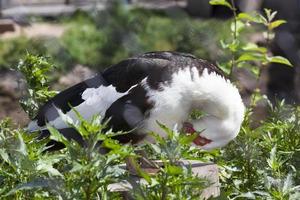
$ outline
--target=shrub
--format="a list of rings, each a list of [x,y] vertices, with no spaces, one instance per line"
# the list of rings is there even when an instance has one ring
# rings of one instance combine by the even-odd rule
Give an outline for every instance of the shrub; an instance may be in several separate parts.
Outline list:
[[[26,51],[31,52],[36,54],[41,53],[45,53],[45,48],[39,43],[34,40],[31,40],[24,37],[21,37],[17,38],[11,39],[4,41],[5,40],[0,40],[0,68],[11,68],[15,67],[18,63],[20,58],[22,58],[26,53]]]
[[[64,35],[62,39],[64,46],[70,53],[73,59],[77,62],[101,69],[111,65],[121,60],[140,53],[150,51],[166,50],[173,51],[186,51],[200,57],[212,60],[216,60],[220,58],[225,59],[225,56],[220,49],[221,49],[217,42],[224,35],[229,37],[231,31],[227,29],[229,22],[220,22],[216,20],[205,21],[197,19],[192,19],[180,11],[177,16],[171,16],[167,13],[147,10],[143,9],[129,9],[118,4],[114,4],[106,10],[90,17],[86,17],[85,21],[81,16],[78,20],[75,18],[69,29]],[[93,16],[94,21],[90,21]]]
[[[106,39],[106,35],[102,32],[97,30],[94,24],[88,23],[73,23],[66,33],[64,35],[62,39],[63,44],[67,49],[71,57],[73,58],[74,62],[86,65],[93,67],[97,67],[101,63],[102,57],[99,52],[104,43]]]
[[[58,69],[68,68],[72,65],[72,61],[70,56],[63,47],[58,39],[52,38],[35,38],[31,39],[24,36],[19,37],[5,40],[0,40],[0,69],[2,68],[7,69],[11,68],[15,69],[20,60],[20,58],[24,57],[27,53],[38,55],[42,55],[51,58],[51,60]]]

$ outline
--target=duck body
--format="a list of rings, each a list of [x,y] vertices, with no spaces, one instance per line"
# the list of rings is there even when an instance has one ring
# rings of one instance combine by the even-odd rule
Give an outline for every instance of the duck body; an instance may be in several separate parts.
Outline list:
[[[110,119],[108,125],[114,131],[129,131],[128,134],[118,136],[116,139],[123,143],[137,143],[146,141],[155,142],[148,136],[149,131],[153,131],[164,137],[165,133],[159,128],[157,121],[171,128],[176,125],[181,130],[187,124],[196,132],[202,131],[200,135],[209,142],[201,143],[201,137],[194,144],[205,149],[211,149],[225,145],[238,134],[244,115],[244,106],[237,89],[224,75],[220,69],[213,65],[192,55],[174,52],[151,52],[124,60],[119,63],[108,68],[101,73],[66,90],[61,92],[42,106],[36,117],[28,126],[29,131],[41,130],[42,134],[49,135],[46,125],[48,123],[56,128],[66,137],[84,143],[80,135],[60,118],[57,108],[74,120],[78,120],[71,107],[75,108],[85,119],[90,119],[94,114],[99,114],[105,119]],[[189,115],[193,109],[199,109],[208,114],[198,120],[189,120]]]

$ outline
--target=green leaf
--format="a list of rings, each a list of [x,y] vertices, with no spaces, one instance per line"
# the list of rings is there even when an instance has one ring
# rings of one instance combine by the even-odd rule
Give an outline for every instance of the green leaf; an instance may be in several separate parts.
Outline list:
[[[62,120],[62,121],[71,126],[75,126],[75,122],[74,121],[71,117],[66,114],[63,113],[61,109],[57,109],[57,111],[59,115]]]
[[[0,149],[0,155],[5,162],[10,163],[9,156],[5,150],[4,149]]]
[[[256,199],[255,195],[253,193],[249,192],[245,193],[243,193],[237,196],[236,195],[234,199],[240,199],[238,198],[249,199]]]
[[[259,14],[258,16],[260,23],[264,24],[266,27],[268,25],[268,21],[263,15]]]
[[[47,125],[47,128],[50,132],[50,139],[60,142],[61,142],[65,145],[68,146],[70,143],[58,130],[53,127],[49,125]]]
[[[58,176],[63,177],[63,175],[56,169],[50,164],[45,161],[40,160],[37,165],[36,169],[41,172],[43,173],[45,172],[49,174],[50,175],[54,176]]]
[[[272,30],[285,23],[287,22],[284,20],[277,20],[275,21],[271,23],[270,22],[269,29]]]
[[[137,174],[143,178],[147,181],[147,183],[151,184],[152,180],[149,174],[141,169],[141,167],[136,161],[134,157],[129,157],[128,159],[130,160],[131,166],[132,164],[135,170],[136,170]]]
[[[259,23],[263,22],[261,20],[261,18],[257,17],[257,14],[256,16],[246,13],[239,13],[237,17],[238,17],[238,19],[242,20],[246,20],[252,22]]]
[[[21,190],[33,190],[33,189],[49,187],[53,184],[56,184],[51,181],[46,179],[38,178],[38,179],[25,183],[20,184],[18,185],[7,193],[5,196],[9,196],[16,193],[17,192]]]
[[[267,53],[267,48],[263,47],[260,47],[254,43],[247,43],[242,49],[246,51],[257,51],[264,54],[265,53]]]
[[[243,54],[238,58],[237,62],[252,61],[261,61],[263,57],[260,55],[253,54],[249,53],[245,53]]]
[[[154,150],[156,154],[161,154],[161,150],[159,146],[155,144],[150,144],[150,147]]]
[[[264,11],[268,19],[272,18],[271,17],[271,11],[272,13],[271,9],[264,8]]]
[[[173,165],[167,165],[166,168],[167,173],[171,175],[178,175],[182,173],[183,169],[181,167]]]
[[[75,161],[73,163],[72,169],[69,171],[73,173],[78,171],[82,171],[83,167],[81,164]]]
[[[186,136],[184,135],[185,136],[181,136],[180,140],[180,144],[186,145],[184,144],[189,144],[198,137],[200,133],[194,133],[194,134]]]
[[[237,40],[234,41],[228,45],[228,49],[229,48],[231,52],[237,52],[238,48],[239,48],[240,42]]]
[[[235,22],[237,23],[233,22],[231,24],[231,31],[233,32],[237,31],[236,32],[238,36],[240,32],[244,30],[245,26],[245,23],[240,20],[239,20],[237,21]]]
[[[232,11],[233,9],[232,5],[225,0],[211,0],[208,2],[212,5],[218,5],[225,6],[231,9]]]
[[[163,124],[158,121],[155,122],[160,126],[160,127],[163,131],[164,129],[165,134],[166,132],[169,138],[173,138],[174,134],[173,130],[172,130],[165,125]]]
[[[104,140],[102,144],[102,146],[112,150],[116,150],[121,148],[121,146],[118,141],[108,138]]]
[[[229,45],[228,46],[228,42],[227,44],[224,40],[220,40],[221,47],[224,49],[227,49]]]
[[[258,67],[254,66],[255,67],[251,67],[250,69],[253,74],[258,78],[259,74],[260,71]]]
[[[272,57],[267,57],[267,60],[270,62],[274,63],[278,63],[287,65],[291,67],[293,67],[293,66],[289,61],[289,60],[281,56],[274,56]]]
[[[274,19],[277,13],[277,11],[272,12],[272,10],[270,9],[265,8],[264,10],[268,20],[270,22]]]
[[[25,142],[24,142],[23,138],[19,132],[18,131],[18,136],[19,144],[18,151],[24,155],[27,156],[28,154]]]
[[[217,66],[227,75],[229,75],[231,70],[230,71],[230,67],[227,62],[227,65],[226,63],[224,64],[225,63],[220,64],[222,63],[217,63]]]

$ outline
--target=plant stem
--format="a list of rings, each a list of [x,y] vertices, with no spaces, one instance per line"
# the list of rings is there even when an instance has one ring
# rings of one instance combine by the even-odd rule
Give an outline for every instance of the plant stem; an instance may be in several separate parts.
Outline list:
[[[259,71],[256,83],[256,89],[260,89],[260,83],[261,77],[263,70],[266,66],[263,64],[259,67]],[[267,27],[267,32],[266,43],[266,47],[269,51],[270,47],[270,45],[271,37],[270,39],[271,31],[269,28],[269,25]],[[269,21],[268,21],[268,24],[272,23]]]
[[[232,10],[234,17],[234,33],[233,31],[234,40],[238,39],[237,38],[237,16],[235,4],[234,0],[231,0]]]
[[[234,25],[233,30],[233,43],[236,43],[237,39],[237,16],[235,4],[234,0],[231,0],[232,9],[231,9],[233,13],[234,16],[233,27]],[[231,61],[231,65],[229,77],[232,79],[234,66],[235,66],[235,52],[233,51],[231,51],[232,56]]]
[[[165,174],[164,176],[164,180],[162,184],[162,194],[161,199],[164,200],[166,199],[167,195],[167,188],[166,183],[167,185],[168,174]]]

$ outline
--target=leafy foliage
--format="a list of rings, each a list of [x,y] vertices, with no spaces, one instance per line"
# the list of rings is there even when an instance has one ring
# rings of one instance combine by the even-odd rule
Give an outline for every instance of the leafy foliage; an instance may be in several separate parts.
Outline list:
[[[248,109],[240,132],[237,138],[223,149],[214,157],[221,167],[224,196],[228,199],[296,199],[299,195],[299,176],[299,172],[295,169],[299,168],[299,141],[300,137],[299,132],[299,108],[296,106],[287,106],[283,101],[273,106],[260,92],[258,87],[252,95],[250,105]],[[210,4],[226,6],[231,9],[234,15],[231,27],[232,35],[232,39],[227,42],[221,41],[223,48],[228,50],[232,56],[230,61],[225,62],[219,65],[233,78],[233,71],[235,67],[246,67],[251,70],[259,81],[262,69],[270,62],[274,62],[291,66],[291,63],[285,58],[278,56],[271,56],[268,50],[269,44],[273,38],[273,30],[285,22],[284,20],[274,20],[277,13],[265,8],[264,15],[256,13],[237,13],[234,0],[229,1],[225,0],[211,0]],[[265,38],[266,46],[259,46],[253,43],[242,43],[240,38],[246,28],[255,24],[259,24],[264,26],[266,30],[263,34]],[[253,109],[262,101],[267,102],[270,109],[268,118],[260,122],[258,127],[253,127],[255,116]]]
[[[89,17],[81,17],[70,23],[70,26],[62,38],[62,43],[71,55],[74,60],[83,64],[100,69],[113,64],[121,60],[140,53],[150,51],[160,51],[164,50],[189,52],[203,58],[215,60],[220,57],[224,57],[217,42],[221,35],[230,35],[230,30],[227,29],[228,23],[215,20],[196,20],[191,18],[182,12],[171,15],[165,12],[151,11],[139,8],[130,8],[122,6],[119,1],[111,1],[107,9],[98,13],[94,13]]]
[[[178,131],[173,131],[162,125],[161,126],[168,135],[165,139],[155,135],[158,140],[158,144],[149,144],[154,151],[153,157],[157,157],[163,161],[163,167],[159,167],[159,172],[154,175],[150,175],[144,172],[140,173],[148,183],[135,183],[120,164],[128,157],[136,157],[133,148],[130,144],[126,145],[122,145],[112,139],[114,136],[127,133],[114,133],[109,130],[105,132],[106,124],[102,122],[100,116],[94,116],[90,121],[84,120],[78,112],[74,110],[77,115],[78,120],[73,120],[61,112],[59,112],[60,116],[83,137],[85,144],[80,144],[75,141],[66,139],[55,129],[48,125],[51,134],[50,138],[40,140],[36,140],[35,135],[30,135],[22,130],[12,130],[9,126],[9,121],[2,121],[0,125],[0,131],[1,178],[2,184],[5,183],[0,192],[0,197],[9,199],[13,197],[17,199],[30,198],[43,199],[41,198],[57,199],[93,199],[98,198],[102,199],[119,198],[119,193],[110,193],[109,184],[117,182],[126,179],[134,186],[131,195],[137,199],[170,199],[181,198],[198,199],[203,189],[210,185],[207,181],[194,175],[191,170],[191,166],[185,166],[180,163],[182,153],[187,149],[187,145],[193,140],[195,136],[187,136],[181,137]],[[67,148],[56,152],[50,152],[44,151],[49,147],[46,145],[49,139],[63,143]],[[109,149],[108,153],[104,154],[99,152]]]
[[[21,60],[18,66],[18,70],[23,74],[26,79],[28,90],[28,97],[25,99],[21,99],[20,103],[24,110],[28,113],[31,118],[35,117],[40,106],[42,106],[49,98],[54,96],[57,92],[49,90],[48,80],[49,81],[47,74],[49,71],[53,70],[53,65],[47,62],[47,60],[43,57],[35,56],[28,53],[24,59],[25,60]]]
[[[172,130],[162,124],[158,123],[167,136],[163,138],[159,135],[152,132],[152,136],[158,141],[154,144],[150,143],[140,148],[148,153],[147,157],[152,159],[159,160],[160,163],[153,162],[152,165],[159,169],[158,173],[151,176],[140,169],[140,174],[146,181],[146,183],[132,184],[134,187],[132,193],[134,199],[184,199],[198,199],[204,189],[212,184],[208,180],[195,176],[192,172],[191,166],[186,166],[182,161],[182,159],[190,147],[190,144],[197,135],[190,136],[186,136],[177,131],[176,128]]]
[[[136,55],[142,52],[164,50],[189,52],[199,57],[211,60],[225,60],[228,56],[221,51],[221,47],[218,43],[219,39],[223,37],[230,37],[230,32],[227,21],[193,19],[183,12],[172,13],[160,11],[155,11],[139,8],[130,8],[122,6],[119,1],[108,1],[109,7],[103,11],[87,13],[83,13],[79,12],[71,18],[60,21],[67,29],[61,38],[51,38],[47,37],[31,38],[27,38],[24,36],[11,39],[0,40],[0,69],[5,68],[14,68],[18,63],[20,58],[24,57],[28,53],[35,55],[42,55],[51,59],[50,61],[60,70],[70,69],[75,64],[81,64],[98,69],[102,69],[131,56]]]
[[[180,160],[188,148],[187,144],[191,142],[195,136],[180,136],[179,132],[173,131],[162,125],[161,126],[169,137],[164,139],[155,134],[159,143],[150,145],[153,151],[151,156],[163,160],[163,166],[156,175],[152,176],[140,170],[142,176],[147,180],[147,184],[135,183],[121,164],[129,157],[137,158],[132,145],[122,145],[112,138],[115,136],[128,133],[115,133],[106,128],[107,122],[103,122],[100,116],[94,116],[89,120],[85,119],[74,109],[78,120],[72,119],[59,110],[60,117],[83,137],[84,143],[64,138],[57,130],[49,125],[47,127],[51,134],[50,138],[38,139],[36,133],[29,133],[21,129],[11,129],[9,120],[5,120],[0,123],[0,153],[1,171],[0,176],[1,184],[0,197],[6,199],[14,198],[19,199],[45,199],[93,199],[98,198],[103,199],[120,198],[119,194],[110,192],[108,184],[119,182],[126,179],[135,186],[131,193],[137,199],[149,198],[156,199],[160,197],[164,199],[173,199],[177,197],[198,199],[202,191],[208,184],[205,180],[193,175],[191,168],[180,164]],[[46,74],[53,67],[44,58],[28,54],[20,64],[18,68],[24,75],[32,94],[27,100],[29,113],[33,113],[37,106],[42,105],[48,98],[48,78]],[[67,148],[54,152],[47,151],[50,140],[62,143]]]
[[[95,67],[101,62],[102,58],[99,54],[99,51],[106,39],[106,35],[102,32],[97,30],[94,24],[90,22],[82,21],[84,22],[71,23],[70,27],[67,32],[63,35],[62,40],[63,45],[66,47],[70,55],[74,59],[74,63],[75,62]]]
[[[55,38],[27,38],[24,36],[20,36],[20,37],[8,39],[0,39],[0,69],[5,69],[14,68],[18,65],[20,58],[23,58],[28,53],[35,55],[42,55],[51,58],[51,62],[52,62],[58,67],[60,67],[56,69],[61,69],[65,68],[68,69],[73,62],[71,57],[66,50],[62,45],[60,40]]]
[[[232,39],[226,38],[226,40],[221,40],[221,44],[224,50],[227,50],[231,55],[231,61],[229,62],[220,63],[219,66],[233,79],[233,72],[234,68],[246,67],[251,70],[256,77],[259,78],[263,67],[268,63],[277,63],[284,64],[288,66],[293,66],[287,59],[280,56],[270,56],[270,52],[268,52],[268,47],[270,42],[274,36],[273,30],[282,24],[287,23],[283,20],[274,20],[277,12],[273,12],[269,9],[265,9],[265,15],[260,14],[256,13],[241,13],[237,14],[237,10],[235,7],[235,1],[233,0],[229,2],[226,0],[211,0],[209,4],[216,5],[225,6],[232,10],[234,15],[233,20],[231,24],[231,29]],[[244,43],[241,38],[246,29],[253,28],[253,25],[263,25],[266,30],[263,34],[266,41],[266,46],[259,46],[255,43],[249,42]]]
[[[254,197],[252,199],[290,199],[295,193],[299,192],[299,186],[295,186],[292,180],[295,179],[295,184],[299,184],[299,172],[296,170],[299,166],[299,122],[297,119],[300,113],[298,108],[288,106],[281,103],[274,107],[270,105],[270,116],[256,128],[250,127],[253,122],[251,117],[252,113],[251,107],[248,111],[243,125],[241,131],[236,140],[223,149],[218,160],[223,169],[224,190],[228,196],[237,198],[238,196],[247,194]]]
[[[26,49],[28,52],[35,53],[40,53],[45,52],[41,44],[35,40],[30,40],[24,37],[19,38],[3,40],[0,40],[0,68],[12,68],[12,67],[17,65],[20,58],[24,56],[26,53]]]
[[[66,145],[66,149],[56,152],[44,152],[49,147],[45,146],[49,139],[37,141],[33,136],[29,136],[21,130],[10,130],[7,121],[1,122],[1,147],[1,180],[5,187],[1,187],[0,195],[4,198],[10,198],[14,197],[17,199],[31,198],[72,199],[93,199],[97,197],[102,199],[106,199],[117,194],[110,194],[107,187],[109,183],[116,181],[125,175],[125,170],[119,167],[119,163],[127,156],[131,154],[132,148],[127,145],[120,145],[110,138],[116,134],[110,132],[106,134],[102,131],[105,125],[100,124],[100,117],[95,116],[90,122],[81,120],[80,124],[72,124],[87,141],[84,148],[74,141],[69,141],[59,134],[54,128],[48,127],[52,134],[51,138]],[[99,140],[106,144],[114,143],[110,146],[111,152],[107,154],[103,154],[99,153]]]

